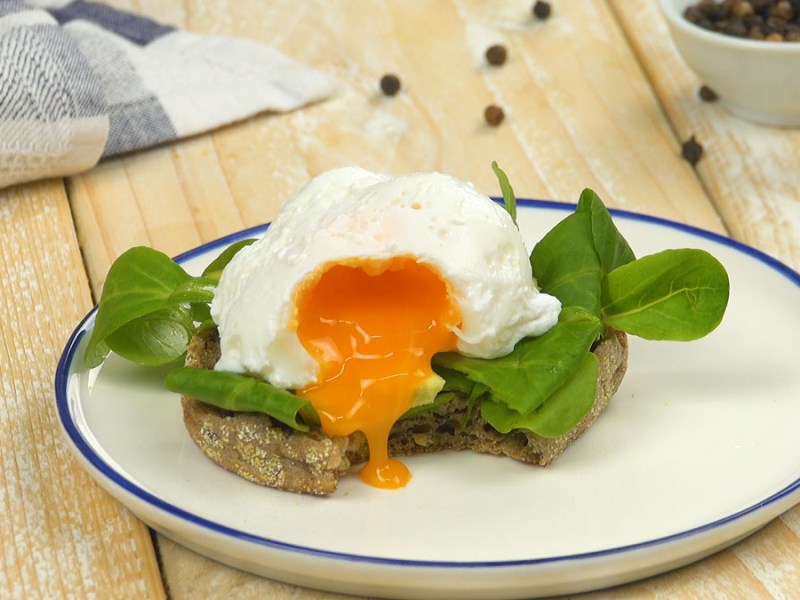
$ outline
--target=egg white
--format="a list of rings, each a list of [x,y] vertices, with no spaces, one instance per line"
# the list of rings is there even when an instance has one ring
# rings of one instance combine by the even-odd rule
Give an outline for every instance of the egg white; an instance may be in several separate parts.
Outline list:
[[[397,256],[411,256],[435,269],[448,284],[462,317],[461,327],[456,330],[458,353],[488,359],[508,354],[522,337],[540,335],[556,324],[561,306],[556,298],[538,291],[533,282],[528,250],[507,211],[469,184],[439,173],[422,173],[393,178],[352,167],[332,170],[317,176],[287,202],[262,239],[240,251],[223,271],[210,311],[220,330],[221,356],[215,369],[258,375],[280,388],[300,388],[316,381],[318,366],[299,341],[294,328],[296,289],[325,265],[362,259],[387,259]]]

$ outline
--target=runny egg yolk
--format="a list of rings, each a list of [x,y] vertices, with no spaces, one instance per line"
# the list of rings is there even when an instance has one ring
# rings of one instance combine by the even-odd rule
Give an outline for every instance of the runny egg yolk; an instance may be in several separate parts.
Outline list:
[[[356,263],[334,265],[326,268],[299,290],[296,299],[297,337],[320,366],[318,381],[296,392],[311,402],[319,414],[323,432],[332,436],[342,436],[361,430],[367,438],[370,458],[360,474],[362,480],[377,487],[398,489],[406,484],[410,476],[406,466],[388,456],[388,438],[392,426],[414,403],[415,393],[432,374],[431,357],[438,352],[456,349],[456,336],[451,330],[460,324],[460,315],[450,298],[447,285],[433,269],[408,257],[397,257],[385,260],[363,260]]]

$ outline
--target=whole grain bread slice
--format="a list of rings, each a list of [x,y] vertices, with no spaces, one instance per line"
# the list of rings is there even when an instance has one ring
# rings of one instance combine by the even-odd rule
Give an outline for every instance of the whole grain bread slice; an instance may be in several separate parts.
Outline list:
[[[326,496],[335,491],[339,479],[349,471],[351,466],[365,462],[369,458],[366,438],[359,432],[343,437],[330,437],[318,432],[298,432],[263,414],[227,411],[184,396],[182,402],[185,426],[194,443],[216,464],[255,483],[288,491]],[[546,466],[592,425],[619,387],[627,367],[628,343],[625,333],[609,329],[592,350],[600,362],[596,398],[591,410],[576,427],[561,437],[546,438],[529,431],[517,430],[501,435],[482,418],[479,410],[469,410],[467,398],[459,397],[432,410],[397,422],[390,435],[388,452],[395,457],[445,450],[468,450],[509,457],[522,462]],[[185,364],[192,367],[212,368],[219,358],[219,337],[216,329],[201,329],[193,339],[188,350]]]

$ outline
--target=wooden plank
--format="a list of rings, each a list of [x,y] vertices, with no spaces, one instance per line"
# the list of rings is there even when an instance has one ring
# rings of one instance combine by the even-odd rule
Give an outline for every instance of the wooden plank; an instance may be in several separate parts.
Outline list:
[[[599,597],[618,598],[625,598],[627,594],[638,599],[643,597],[688,599],[723,598],[730,600],[766,600],[773,597],[763,583],[730,551],[726,551],[667,574],[637,582],[611,590],[608,596],[599,593]]]
[[[53,388],[53,377],[60,354],[71,330],[93,305],[62,182],[50,181],[0,190],[0,290],[0,386],[0,515],[0,598],[102,597],[114,589],[115,597],[165,597],[149,531],[93,482],[69,452],[58,423]]]
[[[348,600],[356,597],[299,587],[293,585],[262,578],[210,560],[182,546],[163,536],[159,536],[158,544],[164,566],[164,575],[169,587],[171,597],[175,599],[216,598],[234,598],[238,600],[261,600],[266,598],[270,600]]]
[[[795,534],[800,539],[800,504],[793,509],[784,514],[781,518],[784,522]]]
[[[800,268],[800,129],[782,129],[758,126],[732,116],[718,105],[705,103],[698,98],[697,91],[701,83],[677,52],[656,3],[649,0],[610,0],[614,7],[680,139],[687,139],[693,134],[704,146],[704,155],[697,167],[697,171],[733,237],[756,247],[776,257],[795,269]]]
[[[746,540],[732,549],[735,554],[775,597],[779,597],[800,592],[800,536],[781,519],[776,519],[761,531],[758,536]],[[798,509],[797,507],[792,512],[796,517]]]

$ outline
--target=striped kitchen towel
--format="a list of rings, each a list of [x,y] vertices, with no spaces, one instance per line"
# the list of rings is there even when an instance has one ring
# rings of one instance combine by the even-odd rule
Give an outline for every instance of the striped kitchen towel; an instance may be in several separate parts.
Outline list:
[[[192,34],[100,3],[81,0],[0,0],[0,187],[46,177],[71,175],[92,167],[101,159],[192,135],[266,111],[289,111],[326,97],[334,91],[331,78],[295,61],[266,45],[245,39]]]

